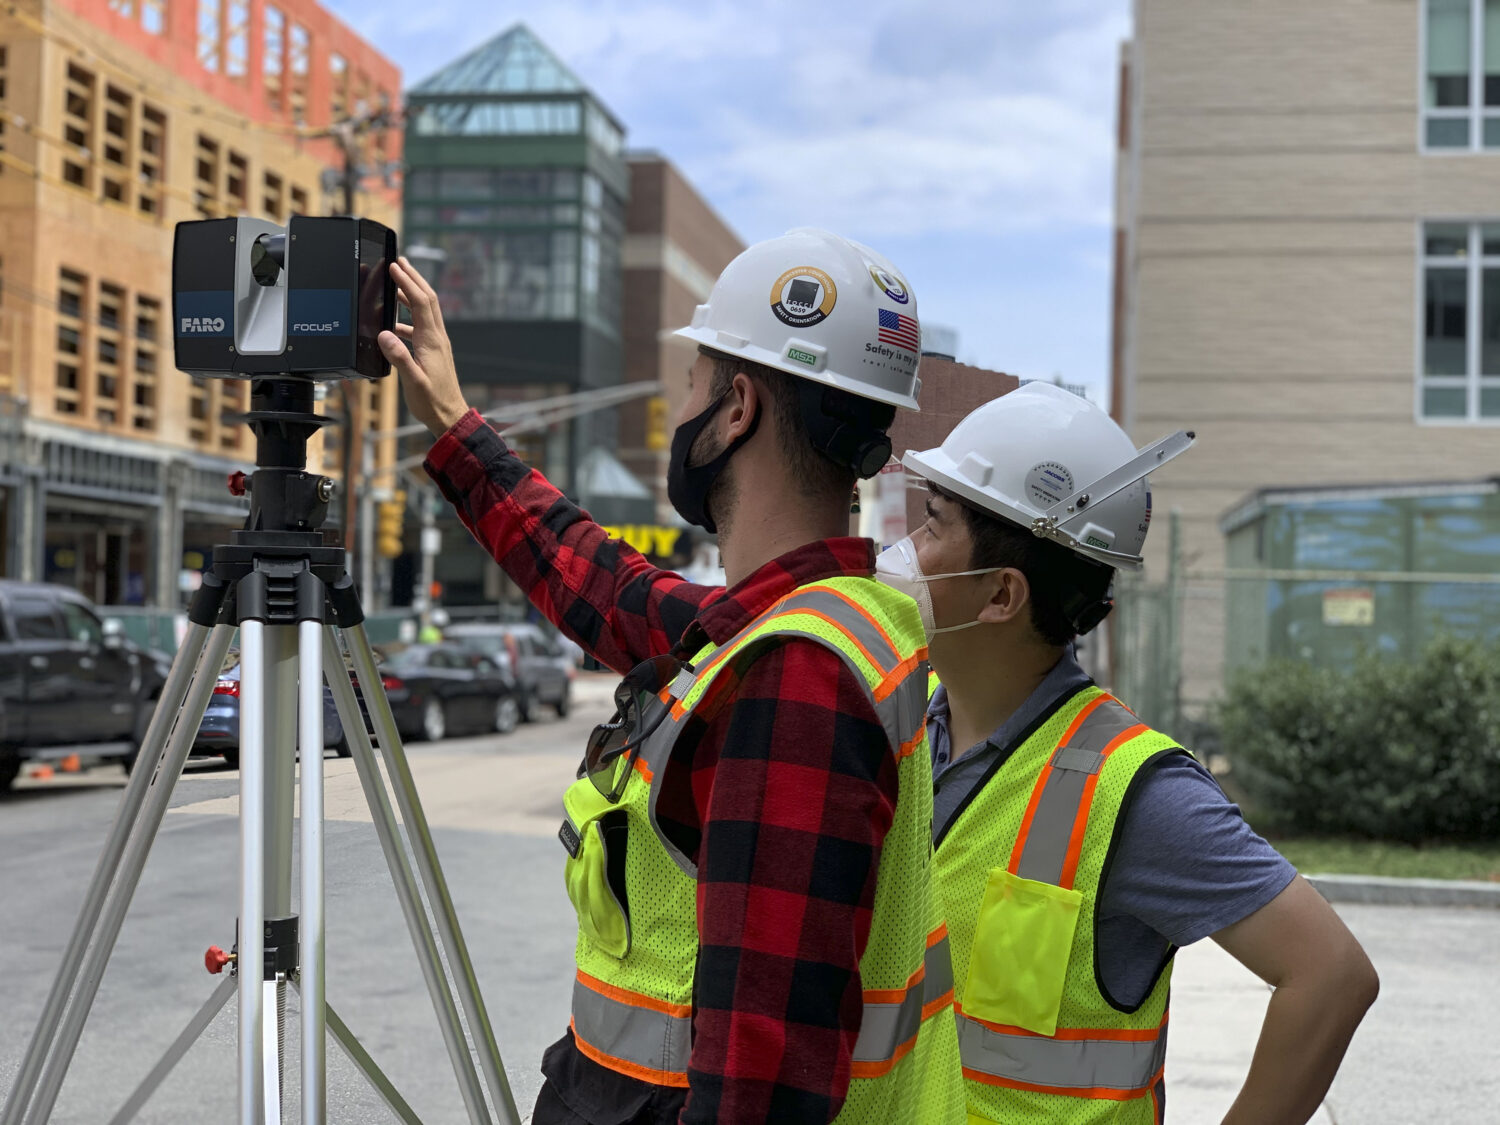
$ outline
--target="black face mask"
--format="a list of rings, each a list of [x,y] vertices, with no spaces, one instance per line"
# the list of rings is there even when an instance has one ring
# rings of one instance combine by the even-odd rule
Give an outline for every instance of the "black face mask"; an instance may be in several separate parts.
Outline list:
[[[688,459],[699,435],[712,420],[728,396],[728,390],[703,412],[678,426],[673,437],[667,478],[668,497],[674,508],[687,522],[714,534],[719,529],[707,509],[708,497],[713,485],[726,466],[731,456],[755,434],[760,418],[759,405],[748,429],[713,459],[700,466],[688,466]]]

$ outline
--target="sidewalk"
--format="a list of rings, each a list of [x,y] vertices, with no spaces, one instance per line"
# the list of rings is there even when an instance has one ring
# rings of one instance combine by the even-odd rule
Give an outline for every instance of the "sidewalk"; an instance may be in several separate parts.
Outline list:
[[[1319,1125],[1410,1125],[1437,1120],[1462,1125],[1494,1119],[1494,1106],[1500,1103],[1500,1071],[1493,1046],[1500,1040],[1500,911],[1473,909],[1339,905],[1339,913],[1361,941],[1381,976],[1381,995],[1358,1032],[1322,1111],[1312,1120]],[[1223,1118],[1247,1072],[1271,990],[1209,940],[1179,953],[1175,970],[1167,1068],[1169,1125],[1211,1125]]]

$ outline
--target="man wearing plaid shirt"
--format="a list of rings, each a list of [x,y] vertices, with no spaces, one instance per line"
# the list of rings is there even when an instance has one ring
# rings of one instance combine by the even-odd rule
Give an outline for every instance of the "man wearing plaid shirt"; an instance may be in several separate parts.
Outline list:
[[[877,886],[901,825],[919,813],[930,831],[930,765],[921,728],[899,757],[866,682],[829,646],[789,635],[729,671],[721,703],[690,713],[663,770],[653,820],[666,841],[696,866],[697,943],[691,990],[691,1048],[683,1072],[628,1066],[570,1032],[546,1052],[535,1124],[598,1125],[655,1122],[963,1121],[945,934],[934,932],[907,983],[921,1025],[881,1060],[870,1063],[871,1002],[901,991],[861,979],[884,935],[875,933]],[[404,259],[391,270],[415,323],[382,335],[381,347],[399,371],[410,410],[438,436],[426,467],[474,535],[546,616],[603,663],[622,673],[666,652],[686,660],[733,637],[802,587],[873,575],[874,545],[847,535],[849,498],[856,475],[871,476],[890,456],[884,433],[898,404],[915,408],[916,350],[887,340],[878,313],[897,304],[915,327],[915,302],[894,268],[872,251],[822,232],[800,231],[753,247],[728,267],[685,335],[700,345],[673,450],[668,494],[683,517],[718,535],[729,588],[695,585],[658,568],[596,524],[510,451],[502,437],[463,401],[436,294]],[[890,874],[912,901],[929,901],[926,840],[918,864]]]

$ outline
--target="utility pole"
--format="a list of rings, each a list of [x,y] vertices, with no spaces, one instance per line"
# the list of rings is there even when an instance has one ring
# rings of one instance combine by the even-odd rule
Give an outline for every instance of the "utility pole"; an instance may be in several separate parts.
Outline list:
[[[363,380],[345,380],[340,387],[340,421],[343,431],[341,450],[341,469],[344,485],[342,525],[349,573],[357,579],[372,574],[370,552],[363,537],[358,534],[361,511],[359,482],[366,467],[364,448],[365,421],[364,416],[365,384]],[[360,163],[360,139],[371,133],[382,135],[395,124],[398,116],[385,104],[371,112],[361,104],[354,115],[332,124],[326,130],[308,135],[335,140],[343,158],[339,175],[343,214],[353,216],[356,209],[356,195],[363,173]],[[361,593],[368,598],[371,591],[362,588]]]

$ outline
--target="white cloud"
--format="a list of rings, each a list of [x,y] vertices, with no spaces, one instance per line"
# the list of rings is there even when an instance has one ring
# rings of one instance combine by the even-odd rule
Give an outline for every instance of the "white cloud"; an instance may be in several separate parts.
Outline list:
[[[993,314],[986,323],[958,324],[985,363],[1002,367],[1017,353],[1072,378],[1096,378],[1105,364],[1108,230],[1112,194],[1114,102],[1119,41],[1128,34],[1128,0],[931,0],[826,0],[821,5],[780,0],[551,0],[545,5],[480,7],[467,0],[426,0],[417,6],[326,0],[395,59],[412,84],[522,18],[625,122],[633,146],[656,148],[674,160],[743,237],[756,240],[796,225],[824,225],[880,247],[899,245],[904,270],[963,293],[960,315],[1005,305],[999,293],[1022,278],[1053,294],[1016,326]],[[982,260],[965,243],[988,248]],[[1052,324],[1045,307],[1060,308]]]

